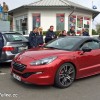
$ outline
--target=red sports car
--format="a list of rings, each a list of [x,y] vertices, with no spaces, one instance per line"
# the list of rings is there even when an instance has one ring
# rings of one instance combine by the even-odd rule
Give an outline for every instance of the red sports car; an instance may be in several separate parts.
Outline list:
[[[77,79],[93,75],[98,74],[100,74],[100,41],[92,38],[90,37],[76,36],[73,36],[69,37],[62,37],[50,42],[42,48],[31,49],[23,52],[15,57],[12,62],[11,75],[16,79],[23,82],[35,84],[40,85],[51,85],[55,84],[57,87],[61,88],[65,88],[71,85],[75,79]]]

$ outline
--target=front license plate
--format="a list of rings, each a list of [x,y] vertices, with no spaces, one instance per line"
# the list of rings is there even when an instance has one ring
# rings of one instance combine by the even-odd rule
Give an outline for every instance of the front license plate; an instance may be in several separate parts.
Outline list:
[[[16,80],[21,81],[21,77],[13,73],[13,76]]]

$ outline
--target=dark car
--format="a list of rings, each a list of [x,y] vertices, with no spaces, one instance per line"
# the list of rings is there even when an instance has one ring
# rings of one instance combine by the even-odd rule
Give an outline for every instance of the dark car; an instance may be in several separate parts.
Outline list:
[[[4,45],[2,55],[0,62],[11,62],[15,55],[23,51],[24,50],[28,49],[28,41],[22,34],[15,32],[1,32],[3,36],[4,40]]]
[[[48,43],[44,48],[40,48],[32,49],[26,51],[18,55],[13,59],[12,64],[11,73],[14,78],[20,81],[27,83],[31,83],[39,85],[51,85],[55,84],[56,86],[61,88],[65,88],[71,85],[75,79],[86,77],[97,74],[100,74],[100,41],[96,39],[86,36],[71,36],[69,37],[65,37],[59,38],[55,40]]]
[[[29,41],[29,35],[23,35],[28,41],[28,49],[32,48],[31,47]]]

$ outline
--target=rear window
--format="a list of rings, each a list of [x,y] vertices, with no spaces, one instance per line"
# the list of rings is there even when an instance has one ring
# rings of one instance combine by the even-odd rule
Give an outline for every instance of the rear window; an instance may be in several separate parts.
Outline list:
[[[8,33],[4,34],[4,35],[8,42],[12,42],[21,41],[27,41],[27,39],[22,35],[18,33]]]

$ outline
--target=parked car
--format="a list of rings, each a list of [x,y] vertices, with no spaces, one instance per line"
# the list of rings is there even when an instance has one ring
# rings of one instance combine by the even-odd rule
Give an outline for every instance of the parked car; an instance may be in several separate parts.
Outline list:
[[[29,40],[29,35],[22,35],[28,40]]]
[[[32,48],[31,47],[29,41],[29,35],[23,35],[28,41],[28,49]],[[45,37],[44,35],[43,38],[43,42],[45,38]]]
[[[29,41],[29,35],[23,35],[28,41],[28,49],[32,48],[31,47]]]
[[[24,50],[28,49],[28,41],[24,36],[19,33],[15,32],[2,32],[2,33],[4,40],[4,45],[1,60],[0,58],[0,62],[11,62],[15,55],[23,51]]]
[[[32,49],[26,51],[18,55],[14,58],[12,62],[11,75],[16,79],[20,81],[34,84],[41,85],[51,85],[55,84],[57,87],[61,88],[65,88],[69,86],[73,83],[75,79],[86,77],[97,74],[100,74],[100,41],[91,37],[79,36],[71,36],[69,37],[65,37],[59,38],[55,40],[48,43],[44,48],[40,48]]]

